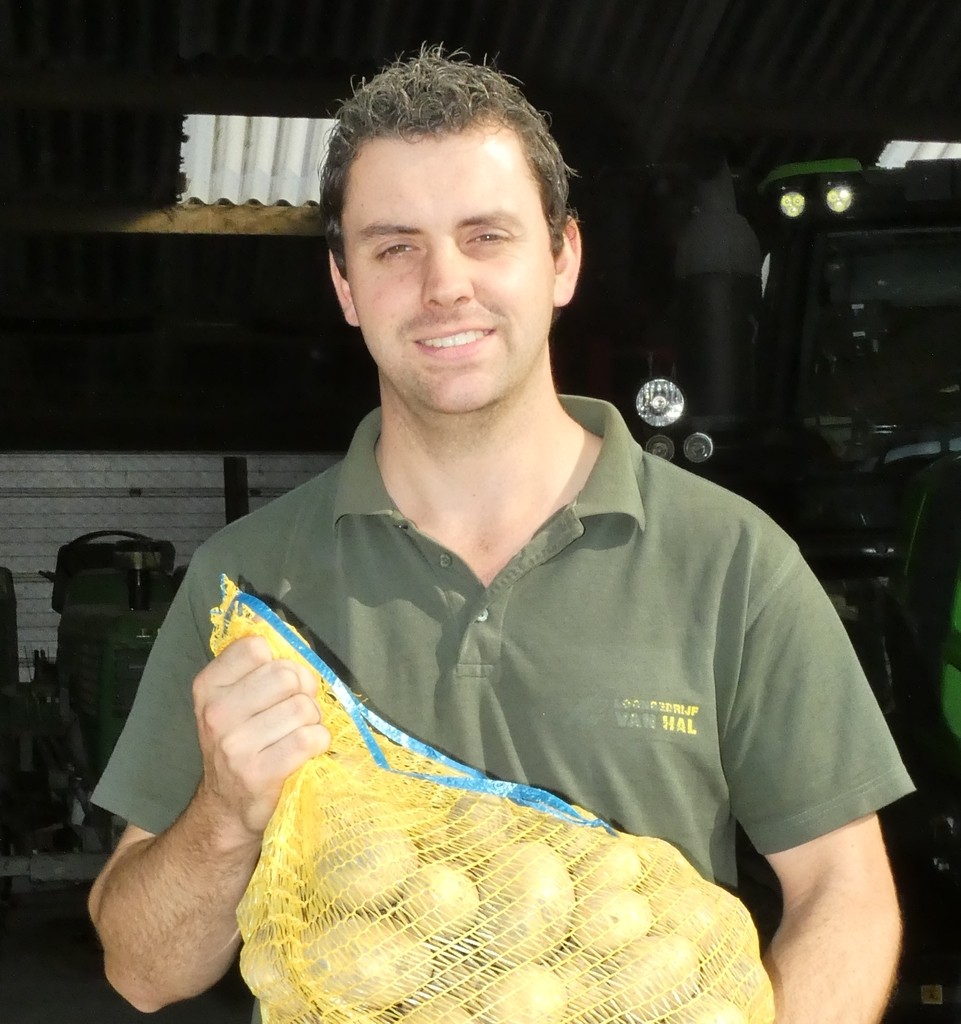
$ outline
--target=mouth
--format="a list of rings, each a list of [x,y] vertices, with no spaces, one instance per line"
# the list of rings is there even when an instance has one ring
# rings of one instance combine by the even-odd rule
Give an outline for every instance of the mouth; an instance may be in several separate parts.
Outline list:
[[[453,334],[420,340],[419,344],[431,348],[439,349],[460,347],[476,341],[486,336],[491,332],[487,330],[468,330]]]

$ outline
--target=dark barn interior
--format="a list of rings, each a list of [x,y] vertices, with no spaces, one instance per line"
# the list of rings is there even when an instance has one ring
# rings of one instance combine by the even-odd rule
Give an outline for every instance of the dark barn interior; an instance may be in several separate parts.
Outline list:
[[[326,280],[324,248],[308,211],[215,207],[202,217],[171,216],[183,187],[179,157],[184,115],[194,113],[327,117],[351,81],[426,40],[489,56],[524,83],[535,105],[549,111],[568,162],[578,170],[572,197],[583,224],[589,254],[577,309],[557,327],[558,383],[631,405],[639,374],[638,339],[657,316],[670,258],[665,236],[687,175],[714,152],[722,153],[745,194],[779,164],[839,155],[873,163],[891,138],[951,139],[958,117],[957,39],[961,15],[952,3],[766,4],[719,0],[668,5],[640,2],[445,2],[247,4],[92,0],[58,4],[11,1],[0,5],[0,226],[3,239],[0,314],[4,351],[2,435],[7,448],[106,447],[221,447],[224,419],[241,408],[250,413],[230,431],[235,445],[337,450],[374,397],[373,381],[355,338],[341,322]]]

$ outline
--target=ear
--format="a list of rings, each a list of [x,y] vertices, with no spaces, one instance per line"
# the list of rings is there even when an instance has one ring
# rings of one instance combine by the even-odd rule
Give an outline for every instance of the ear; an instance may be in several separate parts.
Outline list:
[[[578,224],[574,218],[570,218],[564,228],[562,248],[555,258],[554,306],[559,307],[566,306],[573,297],[580,269],[582,253],[582,239]]]
[[[337,266],[332,254],[329,254],[329,268],[336,295],[346,321],[352,326],[359,327],[359,322],[351,294],[350,285]]]

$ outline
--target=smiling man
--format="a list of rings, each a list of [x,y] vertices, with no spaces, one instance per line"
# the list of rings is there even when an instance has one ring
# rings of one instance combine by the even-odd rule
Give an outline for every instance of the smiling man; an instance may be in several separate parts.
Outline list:
[[[206,641],[220,573],[243,579],[301,624],[377,711],[407,732],[495,776],[548,788],[630,831],[669,839],[709,878],[736,887],[734,840],[739,821],[781,882],[785,913],[765,958],[775,989],[779,1024],[878,1021],[890,990],[901,936],[897,902],[875,811],[912,788],[839,619],[791,540],[744,500],[641,452],[616,410],[603,402],[557,396],[550,368],[549,335],[554,316],[575,295],[582,241],[567,201],[567,168],[545,122],[512,82],[493,69],[427,50],[362,84],[342,107],[324,171],[322,201],[334,286],[347,322],[359,328],[379,374],[381,405],[361,423],[342,464],[220,532],[197,552],[151,655],[131,716],[94,799],[130,823],[89,897],[110,980],[135,1006],[149,1011],[204,990],[224,973],[238,951],[235,909],[259,855],[261,838],[286,776],[329,743],[307,675],[294,664],[273,661],[261,640],[241,640],[211,661]]]
[[[423,417],[431,413],[474,414],[498,405],[508,408],[526,396],[556,410],[550,373],[547,341],[553,307],[566,305],[572,297],[580,262],[580,236],[575,221],[567,223],[557,253],[553,253],[537,187],[516,133],[492,126],[478,127],[451,138],[377,139],[366,145],[354,161],[344,218],[344,272],[332,261],[334,283],[348,322],[360,327],[380,374],[382,403],[387,416]],[[426,424],[432,433],[444,423],[432,419]]]
[[[553,246],[538,187],[517,134],[502,126],[480,124],[457,134],[423,138],[377,138],[364,145],[353,163],[344,205],[342,257],[331,259],[331,274],[346,319],[361,330],[379,373],[382,420],[376,453],[388,494],[412,522],[460,556],[482,582],[489,583],[549,516],[572,501],[584,485],[601,440],[571,418],[558,401],[551,374],[548,339],[553,311],[572,299],[580,264],[580,233],[573,218],[565,222],[558,244]]]

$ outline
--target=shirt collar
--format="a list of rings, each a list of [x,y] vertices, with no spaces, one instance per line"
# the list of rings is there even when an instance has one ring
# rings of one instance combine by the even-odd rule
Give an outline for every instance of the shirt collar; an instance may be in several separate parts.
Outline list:
[[[642,468],[642,453],[619,411],[611,404],[605,401],[585,397],[560,395],[560,399],[567,412],[586,429],[602,438],[602,447],[587,482],[575,501],[574,510],[579,517],[611,513],[625,514],[634,519],[643,530],[646,523],[639,483]]]
[[[626,514],[636,520],[642,529],[646,523],[638,484],[640,468],[641,452],[618,409],[606,401],[584,397],[561,395],[560,399],[567,412],[586,429],[602,438],[602,447],[588,480],[574,503],[574,510],[578,517],[610,513]],[[400,516],[384,485],[374,454],[374,449],[381,430],[381,411],[376,408],[363,419],[357,428],[342,464],[334,507],[334,522],[347,514]]]
[[[381,431],[381,410],[377,408],[367,414],[357,427],[342,464],[334,506],[334,523],[345,515],[354,514],[362,515],[395,514],[397,510],[384,485],[374,453],[375,446]]]

